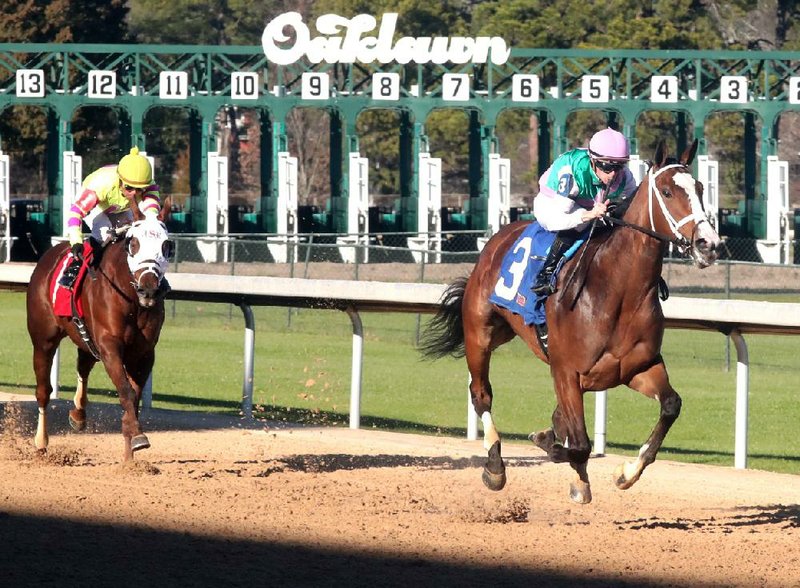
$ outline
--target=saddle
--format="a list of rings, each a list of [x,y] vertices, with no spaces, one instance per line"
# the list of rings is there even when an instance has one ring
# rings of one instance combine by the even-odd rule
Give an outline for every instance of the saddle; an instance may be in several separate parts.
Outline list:
[[[53,304],[54,313],[58,316],[73,316],[73,293],[79,293],[86,275],[91,265],[95,266],[95,252],[92,242],[89,240],[84,242],[83,261],[71,289],[62,286],[58,283],[64,272],[74,259],[70,249],[58,263],[50,285],[51,300]],[[76,296],[75,304],[78,316],[83,317],[84,313],[80,297]]]
[[[100,253],[96,253],[97,243],[91,238],[84,242],[83,261],[71,288],[64,287],[59,282],[62,275],[74,258],[70,249],[57,265],[57,270],[54,274],[50,286],[52,304],[55,316],[71,317],[81,337],[94,357],[99,360],[100,355],[88,332],[83,319],[85,315],[83,305],[79,295],[86,275],[99,261]]]
[[[548,296],[539,296],[531,290],[535,280],[547,257],[547,253],[555,238],[555,234],[544,229],[535,221],[524,229],[503,259],[497,284],[489,297],[490,302],[521,316],[526,325],[533,325],[542,350],[547,354],[547,342],[548,332],[546,322],[545,303]],[[558,274],[566,261],[571,258],[585,241],[579,238],[564,255],[557,265],[554,276]]]

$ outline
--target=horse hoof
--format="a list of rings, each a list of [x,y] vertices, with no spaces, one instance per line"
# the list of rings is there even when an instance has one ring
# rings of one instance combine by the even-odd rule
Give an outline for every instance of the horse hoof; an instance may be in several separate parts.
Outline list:
[[[625,468],[626,464],[622,464],[616,468],[614,475],[614,481],[617,488],[622,490],[626,490],[633,486],[636,481],[638,480],[638,476],[629,477],[626,473]]]
[[[131,443],[131,449],[133,452],[149,448],[150,444],[148,438],[143,433],[132,438]]]
[[[493,491],[499,491],[503,489],[506,483],[506,475],[504,470],[500,474],[491,473],[485,466],[484,468],[482,478],[484,485],[489,489]]]
[[[592,496],[589,484],[582,482],[574,482],[570,484],[570,499],[574,502],[580,504],[589,504],[592,500]]]
[[[85,430],[86,426],[86,415],[84,409],[74,409],[69,411],[69,416],[68,418],[70,426],[74,431],[79,432]]]
[[[533,432],[527,438],[535,445],[546,452],[550,450],[554,441],[554,437],[551,430],[545,430],[547,431]]]

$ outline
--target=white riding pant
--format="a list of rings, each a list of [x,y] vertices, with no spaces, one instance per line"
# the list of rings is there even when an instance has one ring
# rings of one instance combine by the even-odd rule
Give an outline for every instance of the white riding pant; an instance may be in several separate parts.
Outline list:
[[[104,243],[112,238],[111,231],[121,226],[132,224],[134,220],[133,214],[130,209],[118,212],[110,213],[103,211],[98,207],[95,207],[83,220],[90,229],[92,237],[100,243]]]

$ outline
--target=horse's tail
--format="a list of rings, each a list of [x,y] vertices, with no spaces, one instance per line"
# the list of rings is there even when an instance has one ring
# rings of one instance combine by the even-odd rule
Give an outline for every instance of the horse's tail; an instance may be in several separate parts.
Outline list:
[[[444,292],[439,309],[427,327],[421,338],[418,348],[421,354],[427,359],[438,359],[450,355],[454,357],[463,357],[465,353],[464,346],[464,335],[462,313],[462,305],[468,277],[462,277],[455,280]]]

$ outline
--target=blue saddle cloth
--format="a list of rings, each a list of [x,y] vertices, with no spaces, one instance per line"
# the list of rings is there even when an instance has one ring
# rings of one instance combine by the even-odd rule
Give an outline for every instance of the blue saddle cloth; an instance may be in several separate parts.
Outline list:
[[[531,290],[538,273],[543,265],[550,247],[555,239],[556,233],[546,231],[535,221],[525,228],[503,259],[500,274],[494,289],[489,298],[490,302],[521,316],[526,325],[546,323],[545,308],[546,297],[538,296]],[[578,239],[563,258],[568,259],[584,241]]]

